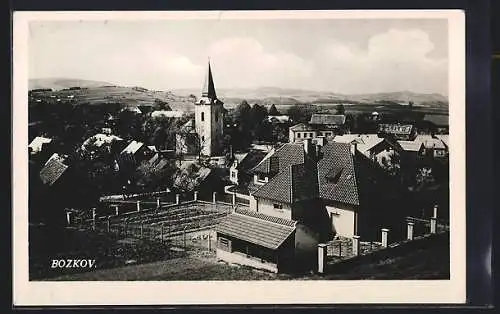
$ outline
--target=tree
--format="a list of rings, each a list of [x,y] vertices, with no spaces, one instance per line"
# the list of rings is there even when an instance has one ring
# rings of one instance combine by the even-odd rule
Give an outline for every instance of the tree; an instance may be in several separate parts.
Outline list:
[[[343,104],[338,104],[336,107],[336,114],[341,115],[345,114],[345,108]]]
[[[172,110],[168,103],[159,99],[155,99],[154,102],[154,106],[153,104],[154,110],[159,110],[170,111]]]
[[[286,111],[292,120],[293,121],[297,123],[307,123],[310,119],[312,115],[312,111],[305,106],[303,105],[295,105],[291,107]]]
[[[275,105],[276,104],[272,104],[269,109],[268,111],[268,115],[272,116],[276,116],[281,114],[280,113],[277,109]]]

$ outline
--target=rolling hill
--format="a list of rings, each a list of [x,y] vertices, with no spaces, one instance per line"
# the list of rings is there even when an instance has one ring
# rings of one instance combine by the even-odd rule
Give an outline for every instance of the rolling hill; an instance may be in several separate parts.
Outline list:
[[[233,108],[244,100],[251,104],[273,104],[285,106],[304,103],[325,105],[342,103],[347,104],[376,105],[383,103],[393,103],[406,105],[410,101],[419,106],[444,110],[448,110],[448,98],[440,94],[427,94],[404,91],[385,93],[378,93],[349,95],[322,91],[317,91],[271,87],[226,89],[222,88],[216,90],[219,97],[225,104],[228,109]],[[176,89],[169,91],[155,91],[140,87],[130,87],[116,86],[107,82],[76,79],[58,78],[50,79],[30,79],[29,84],[29,89],[50,88],[65,97],[70,87],[80,87],[84,89],[77,91],[71,91],[77,102],[88,102],[94,104],[109,102],[119,102],[128,105],[137,105],[152,104],[157,99],[168,102],[173,105],[173,110],[184,110],[191,111],[193,100],[192,95],[199,96],[200,89]]]

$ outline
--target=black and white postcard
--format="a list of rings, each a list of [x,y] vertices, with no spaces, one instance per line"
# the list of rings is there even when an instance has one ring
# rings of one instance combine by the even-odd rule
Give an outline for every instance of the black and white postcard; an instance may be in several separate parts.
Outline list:
[[[461,10],[394,11],[24,12],[14,12],[13,194],[13,276],[15,305],[228,304],[465,303],[465,18]]]

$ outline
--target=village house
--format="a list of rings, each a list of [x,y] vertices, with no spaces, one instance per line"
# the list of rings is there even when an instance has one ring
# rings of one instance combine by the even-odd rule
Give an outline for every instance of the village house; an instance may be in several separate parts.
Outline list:
[[[259,150],[249,150],[248,152],[240,153],[235,153],[229,169],[230,181],[234,184],[239,186],[243,186],[247,185],[252,179],[253,181],[253,176],[250,170],[252,169],[266,156],[266,152]]]
[[[39,153],[45,147],[49,146],[53,139],[40,136],[36,136],[28,146],[29,150],[30,148],[30,153],[33,154]]]
[[[424,147],[424,154],[427,156],[440,159],[448,157],[448,147],[443,140],[435,136],[423,134],[421,134],[416,137],[415,142],[422,143]]]
[[[296,125],[289,128],[289,143],[301,142],[305,139],[313,139],[318,137],[323,136],[327,138],[343,132],[343,128],[345,124],[346,119],[346,115],[318,114],[313,114],[310,119],[309,123],[300,123]]]
[[[391,163],[394,157],[398,158],[402,150],[398,143],[383,137],[380,137],[376,134],[347,134],[345,135],[339,135],[334,137],[333,141],[341,143],[355,143],[358,151],[370,159],[376,162],[381,166],[384,167]]]
[[[416,133],[416,129],[413,125],[409,124],[402,125],[400,124],[379,124],[379,135],[383,137],[389,136],[397,140],[404,140],[411,141],[415,139]]]
[[[120,155],[120,159],[121,163],[128,162],[134,165],[137,165],[143,161],[148,159],[152,157],[154,153],[144,143],[133,140],[121,151]]]

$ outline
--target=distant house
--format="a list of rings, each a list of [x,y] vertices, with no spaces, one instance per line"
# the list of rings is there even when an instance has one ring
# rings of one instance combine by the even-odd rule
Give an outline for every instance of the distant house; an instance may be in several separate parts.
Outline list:
[[[379,135],[384,136],[388,136],[392,137],[397,140],[408,140],[410,141],[414,139],[416,135],[416,130],[413,125],[409,124],[402,125],[400,124],[379,124]]]
[[[61,178],[68,168],[68,166],[64,162],[64,158],[57,154],[53,154],[47,161],[40,171],[40,178],[43,184],[50,186],[55,185]]]
[[[266,117],[266,121],[271,123],[284,124],[290,122],[290,117],[287,115],[279,115],[275,116],[271,115]]]
[[[421,135],[416,136],[415,142],[422,143],[424,147],[424,151],[425,155],[430,156],[434,158],[448,158],[448,147],[443,140],[435,136],[429,135]]]
[[[27,146],[31,149],[31,153],[34,154],[38,153],[39,152],[43,149],[44,146],[46,146],[52,142],[52,139],[39,136],[38,136],[33,139],[33,141]]]
[[[109,148],[109,152],[111,152],[111,144],[114,142],[119,141],[123,141],[123,139],[118,136],[100,133],[92,136],[83,142],[81,147],[83,150],[87,150],[90,146],[97,147],[101,147],[104,145],[109,145],[108,148]]]
[[[248,184],[253,178],[250,171],[253,168],[265,157],[266,153],[262,151],[256,150],[251,150],[244,153],[236,153],[230,167],[230,181],[237,185],[244,184]]]
[[[312,139],[320,136],[329,137],[333,136],[341,132],[341,128],[344,126],[346,119],[346,115],[318,114],[313,114],[309,122],[310,123],[300,123],[289,128],[289,143],[300,142],[308,138]]]
[[[198,134],[195,129],[195,124],[194,120],[189,120],[181,127],[180,131],[176,135],[176,145],[175,150],[177,154],[190,155],[195,155],[199,153],[200,147],[200,140]]]
[[[415,157],[423,154],[425,149],[423,143],[419,141],[404,141],[400,140],[398,142],[401,147],[403,152],[410,155],[414,155]]]
[[[145,160],[151,158],[154,153],[144,143],[133,140],[121,151],[120,155],[120,159],[122,162],[129,161],[136,165]]]
[[[448,115],[430,114],[426,114],[423,119],[424,123],[427,123],[432,133],[443,134],[448,134],[449,130],[449,119]]]
[[[346,135],[342,135],[336,136],[333,140],[333,142],[354,144],[357,150],[371,160],[376,161],[379,165],[384,166],[391,160],[392,156],[396,155],[399,156],[401,152],[401,148],[398,144],[383,137],[380,137],[376,134],[348,134]]]

